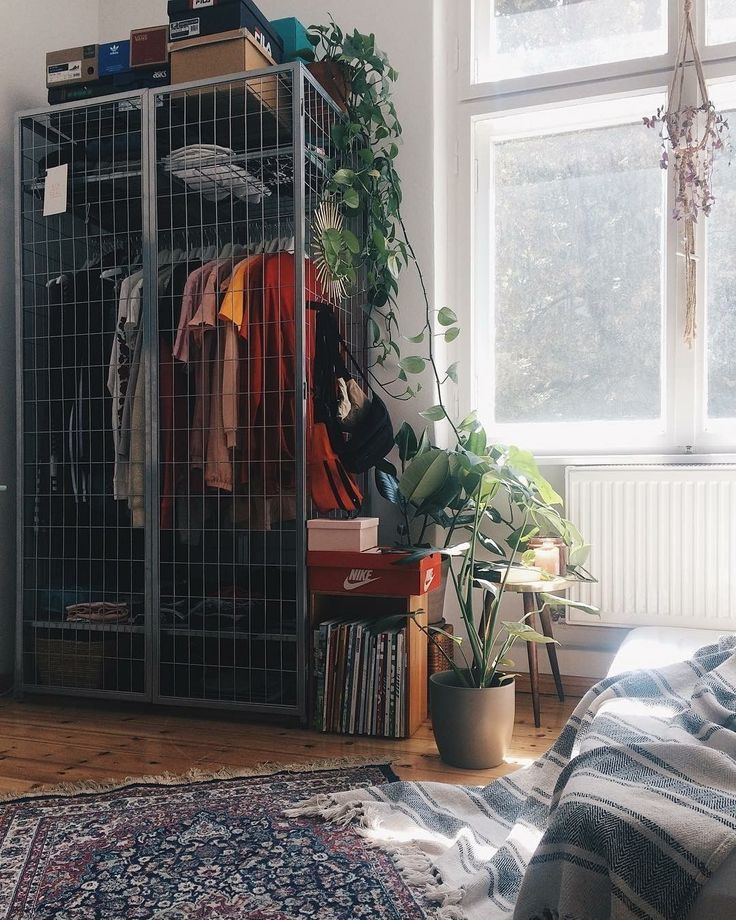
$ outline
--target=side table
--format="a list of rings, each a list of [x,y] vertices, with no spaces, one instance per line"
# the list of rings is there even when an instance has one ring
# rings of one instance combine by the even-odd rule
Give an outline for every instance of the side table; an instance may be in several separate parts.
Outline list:
[[[574,582],[562,577],[553,579],[523,584],[506,584],[506,591],[521,594],[527,623],[537,629],[535,618],[539,617],[542,635],[554,639],[549,608],[540,598],[541,593],[555,594],[564,592],[573,586]],[[535,727],[541,727],[539,680],[538,643],[526,642],[527,648]],[[551,669],[560,701],[564,701],[565,697],[557,656],[556,646],[549,642],[546,647]]]

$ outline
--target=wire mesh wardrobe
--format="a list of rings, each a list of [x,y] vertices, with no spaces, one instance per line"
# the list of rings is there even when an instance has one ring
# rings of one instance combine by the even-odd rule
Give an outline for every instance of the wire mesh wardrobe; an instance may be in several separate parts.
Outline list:
[[[154,90],[22,114],[17,121],[17,215],[19,486],[17,685],[20,692],[64,693],[306,715],[306,651],[305,520],[314,514],[309,482],[311,305],[324,301],[311,260],[312,220],[334,152],[330,131],[340,114],[301,65],[295,64],[211,82]],[[332,308],[354,353],[362,351],[362,323],[357,303],[347,300]],[[68,170],[66,209],[44,217],[47,177]]]

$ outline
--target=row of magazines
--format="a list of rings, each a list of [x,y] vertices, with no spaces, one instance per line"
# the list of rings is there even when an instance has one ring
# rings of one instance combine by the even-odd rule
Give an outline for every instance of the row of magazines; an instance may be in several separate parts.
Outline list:
[[[375,619],[357,619],[353,616],[328,619],[315,628],[314,638],[315,692],[315,728],[324,732],[331,732],[401,738],[407,735],[407,648],[406,619],[384,629]]]

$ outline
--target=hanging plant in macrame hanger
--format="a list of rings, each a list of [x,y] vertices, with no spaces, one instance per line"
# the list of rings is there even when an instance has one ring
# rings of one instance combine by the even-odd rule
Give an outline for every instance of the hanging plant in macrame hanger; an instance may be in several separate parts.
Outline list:
[[[712,180],[715,156],[725,145],[729,125],[721,112],[717,112],[709,96],[692,24],[693,0],[684,0],[683,21],[675,67],[669,88],[667,108],[661,107],[653,117],[643,119],[645,126],[652,128],[659,127],[662,141],[662,153],[660,164],[666,170],[672,161],[675,186],[675,202],[672,218],[683,225],[682,244],[684,250],[686,287],[686,312],[684,340],[691,348],[696,334],[696,310],[697,288],[695,239],[695,228],[699,214],[709,215],[715,200],[712,189]],[[685,67],[692,61],[697,79],[697,96],[692,105],[685,104]]]

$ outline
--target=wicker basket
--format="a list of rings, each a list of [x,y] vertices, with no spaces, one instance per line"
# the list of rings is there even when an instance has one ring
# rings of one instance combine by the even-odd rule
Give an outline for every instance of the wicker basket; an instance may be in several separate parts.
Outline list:
[[[35,653],[38,685],[80,689],[101,689],[103,680],[104,641],[90,641],[79,639],[43,638],[37,637],[35,641]]]
[[[429,646],[428,653],[428,677],[434,673],[443,672],[449,670],[450,666],[442,652],[452,659],[454,650],[454,643],[451,637],[454,633],[452,624],[448,624],[445,620],[442,620],[435,624],[437,628],[441,629],[450,635],[444,635],[434,632],[428,639]]]

